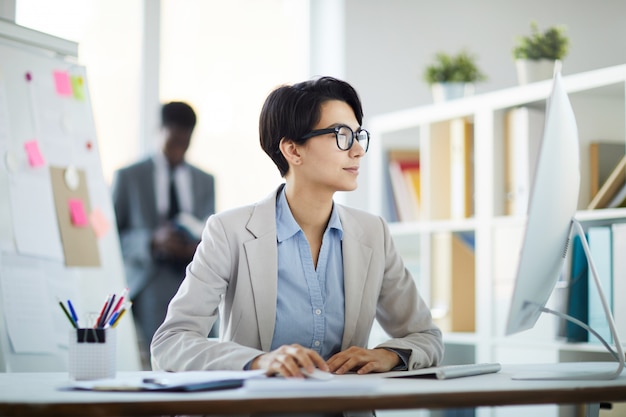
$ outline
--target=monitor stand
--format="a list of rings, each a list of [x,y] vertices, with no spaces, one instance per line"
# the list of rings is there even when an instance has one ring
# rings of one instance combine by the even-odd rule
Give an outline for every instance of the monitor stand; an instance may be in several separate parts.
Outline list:
[[[623,372],[625,359],[624,352],[616,330],[612,314],[597,273],[583,228],[577,220],[573,219],[572,224],[579,236],[586,256],[591,274],[596,285],[603,309],[607,319],[616,350],[615,352],[609,344],[597,332],[581,321],[568,315],[540,306],[542,312],[551,313],[582,327],[598,338],[618,364],[607,362],[580,363],[574,362],[542,365],[541,370],[514,374],[511,379],[522,380],[609,380],[617,378]]]

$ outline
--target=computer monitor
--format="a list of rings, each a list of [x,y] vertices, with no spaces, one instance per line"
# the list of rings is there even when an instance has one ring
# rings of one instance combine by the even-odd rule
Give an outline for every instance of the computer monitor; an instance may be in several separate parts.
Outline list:
[[[568,248],[570,236],[573,230],[580,235],[592,272],[602,298],[618,353],[612,352],[609,346],[605,345],[620,363],[618,370],[591,374],[587,372],[568,372],[568,368],[552,373],[523,379],[607,379],[617,377],[623,368],[624,356],[615,331],[611,313],[597,278],[582,226],[575,220],[580,186],[580,162],[578,132],[575,116],[558,71],[554,76],[551,94],[547,101],[545,122],[527,214],[527,223],[505,333],[509,335],[532,328],[542,312],[553,312],[545,307],[561,272]]]

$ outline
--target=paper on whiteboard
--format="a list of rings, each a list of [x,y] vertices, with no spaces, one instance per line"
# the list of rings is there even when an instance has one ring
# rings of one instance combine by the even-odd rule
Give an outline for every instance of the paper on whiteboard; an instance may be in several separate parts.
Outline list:
[[[10,122],[6,99],[6,90],[3,79],[0,79],[0,195],[5,196],[9,195],[8,175],[5,160],[9,147],[9,120]],[[14,251],[15,249],[13,242],[13,231],[11,225],[11,213],[9,199],[5,198],[0,201],[0,218],[6,221],[0,221],[0,250],[5,250]]]
[[[19,353],[53,353],[56,348],[51,311],[51,305],[49,301],[45,274],[38,262],[34,259],[13,254],[3,253],[0,263],[0,283],[2,295],[2,305],[9,336],[14,352]]]
[[[9,183],[11,209],[13,221],[13,230],[18,252],[24,255],[31,255],[56,260],[64,260],[62,244],[57,220],[49,174],[47,170],[40,170],[35,173],[16,173],[10,176]]]

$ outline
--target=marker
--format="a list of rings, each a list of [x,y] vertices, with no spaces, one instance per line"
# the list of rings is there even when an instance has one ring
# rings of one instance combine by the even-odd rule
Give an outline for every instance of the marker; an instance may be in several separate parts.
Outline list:
[[[70,311],[72,317],[77,326],[78,324],[78,317],[74,308],[70,300],[68,299],[67,301]]]
[[[61,300],[57,299],[58,301],[58,303],[66,316],[74,328],[78,328],[77,324],[72,318],[67,310],[63,304]]]
[[[98,317],[94,326],[94,328],[98,328],[101,327],[100,324],[103,318],[103,316],[107,306],[108,306],[109,302],[111,296],[109,295],[105,300],[105,302]]]

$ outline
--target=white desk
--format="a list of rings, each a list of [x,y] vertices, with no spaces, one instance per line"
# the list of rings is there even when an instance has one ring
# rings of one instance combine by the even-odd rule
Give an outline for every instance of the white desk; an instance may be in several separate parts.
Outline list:
[[[245,389],[239,389],[190,393],[130,393],[67,391],[59,389],[69,384],[67,373],[0,373],[0,416],[125,416],[193,414],[207,415],[212,414],[228,415],[261,412],[327,412],[393,409],[422,409],[531,404],[577,404],[626,401],[626,373],[616,380],[606,381],[519,381],[510,379],[513,374],[530,369],[528,365],[504,366],[500,373],[442,381],[429,379],[383,379],[376,389],[350,390],[343,392],[336,390],[323,390],[279,392],[252,392]],[[339,378],[343,381],[365,378],[378,378],[374,376],[347,375]]]

